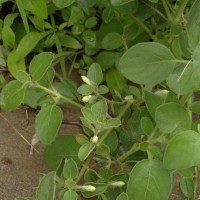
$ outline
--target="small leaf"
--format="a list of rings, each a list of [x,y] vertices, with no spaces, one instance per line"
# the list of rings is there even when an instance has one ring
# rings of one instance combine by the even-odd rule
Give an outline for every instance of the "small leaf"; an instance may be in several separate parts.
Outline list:
[[[77,200],[78,199],[78,195],[75,191],[71,190],[69,190],[65,192],[64,195],[63,200]]]
[[[114,10],[112,6],[107,6],[103,11],[102,15],[104,22],[108,23],[109,22],[113,19],[114,15]]]
[[[160,106],[156,109],[155,118],[156,123],[159,129],[165,133],[171,133],[175,131],[183,130],[187,130],[191,128],[191,120],[187,110],[179,104],[175,103],[167,103]]]
[[[80,163],[80,162],[78,158],[78,151],[80,147],[80,146],[76,141],[75,137],[71,135],[61,135],[56,138],[54,142],[49,145],[46,146],[44,153],[44,158],[47,165],[51,170],[56,170],[63,158],[67,158],[68,159],[72,158],[77,164],[79,167]]]
[[[90,29],[89,29],[83,32],[83,39],[86,43],[87,44],[90,46],[94,47],[96,44],[96,37],[95,32]]]
[[[144,43],[140,43],[134,46],[127,50],[120,60],[118,69],[127,79],[133,82],[140,84],[154,85],[161,82],[165,80],[174,69],[175,67],[175,59],[173,55],[169,49],[163,45],[155,42],[146,42]]]
[[[107,104],[105,100],[101,100],[97,102],[91,106],[91,110],[93,114],[98,121],[102,121],[106,119],[107,115],[107,112],[108,108]]]
[[[97,120],[95,117],[94,113],[92,112],[90,108],[84,107],[81,109],[81,111],[84,117],[88,122],[93,123]]]
[[[107,50],[113,50],[119,48],[122,44],[123,43],[122,36],[118,33],[114,32],[110,32],[112,33],[109,33],[103,38],[102,43],[102,47]]]
[[[108,129],[111,128],[116,128],[120,126],[121,124],[121,123],[120,119],[116,118],[113,118],[106,120],[104,126],[104,128]]]
[[[96,154],[102,156],[108,156],[110,154],[110,150],[108,146],[104,144],[100,145],[96,151]]]
[[[87,73],[87,78],[91,81],[97,85],[98,85],[102,82],[103,78],[103,74],[100,66],[98,63],[93,63],[90,67]]]
[[[10,47],[12,47],[13,49],[15,42],[15,35],[12,29],[8,26],[4,26],[2,30],[2,34],[1,32],[3,42],[5,46]]]
[[[77,133],[76,138],[77,143],[82,145],[89,142],[88,137],[87,137],[83,134],[78,134]]]
[[[143,160],[139,162],[133,167],[133,168],[130,174],[130,178],[129,179],[126,193],[127,193],[130,200],[150,200],[148,199],[157,200],[168,200],[172,185],[171,177],[169,171],[165,170],[161,162],[156,160]]]
[[[65,159],[65,163],[63,169],[63,174],[64,178],[69,179],[73,179],[77,177],[78,175],[78,168],[76,162],[72,159]]]
[[[195,113],[200,114],[200,101],[194,101],[196,102],[192,102],[189,108],[190,108],[191,111]]]
[[[118,196],[116,200],[128,200],[129,199],[127,194],[123,192],[124,193],[122,193]]]
[[[31,32],[25,35],[21,40],[17,47],[16,52],[16,61],[19,62],[21,60],[32,51],[39,41],[51,33],[51,31],[46,31],[48,32],[41,32],[43,33],[37,32]]]
[[[111,0],[111,3],[115,6],[120,6],[128,3],[133,1],[135,0]]]
[[[82,47],[82,46],[78,40],[71,36],[67,35],[62,35],[60,34],[58,35],[61,45],[68,48],[79,49],[83,48]]]
[[[153,122],[152,122],[150,118],[146,117],[142,117],[141,120],[141,128],[145,134],[151,134],[154,128]]]
[[[84,96],[87,96],[91,94],[94,90],[92,86],[91,85],[83,84],[78,88],[78,93],[79,93]]]
[[[75,0],[53,0],[53,3],[59,8],[64,8],[69,6],[75,2]]]
[[[55,196],[55,178],[56,174],[55,172],[51,172],[47,174],[48,175],[43,176],[40,182],[36,192],[36,198],[42,200],[54,200]]]
[[[30,76],[31,74],[33,80],[35,81],[39,81],[44,75],[47,71],[51,64],[54,58],[54,54],[50,52],[43,52],[35,56],[34,57],[31,61],[30,64],[29,68]]]
[[[35,125],[36,133],[40,141],[45,144],[49,144],[54,141],[58,131],[62,122],[63,115],[62,110],[57,106],[52,105],[43,107],[42,108],[36,117]]]
[[[164,166],[165,168],[169,170],[176,169],[182,169],[189,168],[196,165],[200,164],[200,158],[199,154],[200,150],[200,136],[197,132],[190,130],[187,131],[185,131],[181,132],[173,137],[168,144],[168,145],[165,151],[163,160]]]
[[[92,28],[96,26],[97,22],[97,18],[95,17],[91,17],[87,19],[85,23],[85,27],[88,28]]]
[[[16,80],[12,80],[7,84],[5,86],[2,90],[1,93],[1,108],[4,110],[8,111],[13,110],[17,108],[22,104],[25,94],[25,89],[20,82]]]
[[[87,143],[83,145],[82,145],[79,150],[78,155],[79,159],[82,161],[84,161],[90,154],[94,149],[95,147],[96,146],[92,143]]]
[[[190,178],[182,178],[180,183],[180,187],[181,191],[185,197],[190,198],[192,198],[194,194],[194,181]]]

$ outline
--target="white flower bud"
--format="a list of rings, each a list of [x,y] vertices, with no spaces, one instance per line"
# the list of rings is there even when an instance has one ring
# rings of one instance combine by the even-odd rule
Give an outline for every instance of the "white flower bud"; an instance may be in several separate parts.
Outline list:
[[[97,189],[93,186],[91,185],[78,185],[74,187],[75,189],[84,191],[93,192]]]
[[[87,95],[89,96],[84,96],[82,99],[82,101],[87,102],[89,102],[92,97],[93,99],[93,96],[91,95]]]
[[[110,186],[117,187],[121,187],[125,185],[126,184],[122,181],[115,181],[117,182],[113,182],[109,183]]]
[[[133,96],[131,95],[127,96],[123,99],[128,100],[133,100]]]
[[[98,142],[98,136],[95,136],[91,138],[91,142],[95,144]]]
[[[87,84],[90,85],[92,85],[91,81],[85,76],[81,76],[82,80]]]

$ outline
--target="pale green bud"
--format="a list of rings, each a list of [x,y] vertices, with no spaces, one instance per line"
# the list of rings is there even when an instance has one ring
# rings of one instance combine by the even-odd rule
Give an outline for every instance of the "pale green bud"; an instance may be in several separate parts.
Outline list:
[[[92,85],[91,81],[85,76],[81,76],[81,77],[83,81],[84,82],[89,85]]]
[[[111,182],[110,181],[109,186],[117,187],[121,187],[125,185],[126,184],[122,181],[117,181],[115,182]]]

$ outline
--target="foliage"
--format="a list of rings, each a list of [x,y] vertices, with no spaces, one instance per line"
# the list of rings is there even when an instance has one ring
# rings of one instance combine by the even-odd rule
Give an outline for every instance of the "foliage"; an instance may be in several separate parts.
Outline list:
[[[193,113],[200,115],[199,102],[194,97],[200,89],[200,72],[199,68],[200,60],[200,30],[199,26],[200,16],[200,2],[196,0],[100,0],[18,0],[14,1],[0,0],[1,15],[0,26],[0,69],[2,73],[0,77],[0,106],[2,110],[8,111],[17,109],[22,103],[38,110],[35,123],[35,128],[37,136],[42,143],[46,145],[44,155],[46,163],[52,171],[41,177],[35,196],[28,198],[16,198],[20,200],[54,200],[57,195],[59,200],[72,200],[95,197],[97,199],[108,200],[167,200],[174,186],[173,180],[178,172],[181,177],[180,186],[181,194],[190,199],[196,199],[196,194],[198,178],[200,135],[199,121],[193,120]],[[57,136],[58,132],[63,120],[62,104],[69,103],[81,109],[82,116],[80,118],[83,128],[83,134]],[[83,81],[81,85],[70,79],[71,75],[77,69]],[[12,81],[6,77],[8,73],[12,75]]]

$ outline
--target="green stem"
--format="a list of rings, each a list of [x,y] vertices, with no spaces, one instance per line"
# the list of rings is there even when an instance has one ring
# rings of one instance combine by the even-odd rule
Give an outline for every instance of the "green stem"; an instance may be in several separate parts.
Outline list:
[[[121,163],[122,162],[131,155],[138,151],[139,151],[139,147],[138,143],[136,143],[134,144],[133,145],[131,148],[132,149],[130,149],[122,155],[116,160],[117,163]]]
[[[54,27],[54,35],[56,46],[58,53],[58,54],[62,54],[63,53],[60,41],[56,32],[55,31],[56,27],[55,25],[55,21],[53,15],[50,15],[51,22],[53,27]],[[65,59],[62,57],[61,56],[60,62],[62,73],[65,78],[67,77],[67,75],[65,67]]]
[[[180,21],[186,7],[189,1],[190,0],[183,0],[183,1],[176,15],[174,20],[174,24],[180,23],[178,22]]]
[[[54,90],[49,89],[43,86],[38,84],[39,83],[34,83],[34,87],[38,88],[54,96],[58,97],[62,99],[68,103],[69,103],[79,108],[83,108],[83,105],[80,104],[70,99],[69,98],[62,95],[56,91]]]
[[[153,40],[156,40],[156,36],[154,36],[151,32],[151,31],[141,20],[136,17],[132,16],[133,18],[145,31]]]
[[[161,0],[167,16],[168,17],[168,21],[170,22],[174,21],[173,20],[171,13],[167,4],[166,0]]]
[[[196,197],[198,185],[198,167],[195,167],[195,171],[194,184],[194,194],[192,200],[196,200]]]

